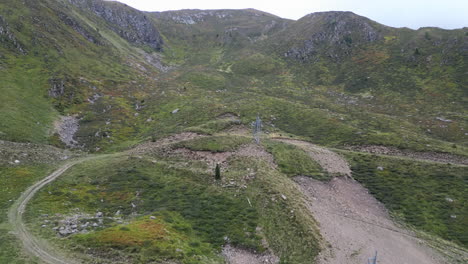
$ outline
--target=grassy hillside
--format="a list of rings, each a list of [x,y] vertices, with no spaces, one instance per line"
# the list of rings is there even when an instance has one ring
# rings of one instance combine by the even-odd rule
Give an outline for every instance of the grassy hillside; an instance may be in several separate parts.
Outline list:
[[[258,113],[277,129],[302,136],[326,145],[363,144],[390,145],[418,150],[434,149],[445,152],[464,152],[466,123],[464,104],[466,98],[465,79],[466,60],[461,52],[465,36],[463,29],[450,31],[428,28],[417,31],[389,28],[350,13],[317,13],[296,21],[285,20],[256,10],[189,10],[142,14],[127,6],[114,3],[100,3],[94,6],[78,0],[72,5],[59,0],[27,1],[25,5],[14,2],[2,4],[9,33],[4,39],[2,64],[5,80],[2,84],[6,104],[3,104],[1,138],[15,141],[54,142],[52,124],[59,114],[76,114],[81,121],[76,139],[89,150],[116,150],[148,137],[158,137],[203,124],[226,112],[238,113],[245,124]],[[155,49],[141,41],[153,38],[162,46]],[[130,27],[126,17],[134,18],[137,26],[143,20],[142,28]],[[304,54],[303,60],[288,54]],[[102,15],[103,9],[116,16]],[[178,107],[182,110],[176,114],[170,113]],[[464,150],[450,148],[453,143]]]
[[[129,156],[115,155],[88,162],[71,169],[63,178],[42,190],[28,212],[27,219],[37,233],[71,249],[86,255],[117,261],[124,259],[143,262],[152,260],[171,259],[185,263],[222,263],[217,255],[225,243],[259,252],[265,251],[265,240],[275,251],[284,263],[303,263],[317,255],[319,237],[313,219],[301,204],[301,195],[291,184],[289,178],[269,168],[265,161],[234,157],[227,162],[228,171],[223,169],[221,182],[215,181],[213,174],[201,173],[207,167],[202,163],[194,163],[189,167],[184,166],[186,160],[180,163],[178,159],[160,156],[138,158]],[[95,227],[89,226],[91,233],[60,238],[52,228],[61,226],[66,217],[78,217],[80,226],[86,222],[99,224]],[[241,182],[247,171],[256,175],[244,188],[232,186],[233,182]],[[96,212],[103,212],[102,218],[95,217]],[[46,228],[37,228],[45,222],[49,223]],[[282,200],[281,195],[289,198]]]
[[[339,149],[355,146],[390,146],[410,152],[436,152],[468,157],[467,88],[467,29],[445,30],[434,28],[409,29],[388,27],[348,12],[313,13],[297,21],[287,20],[256,10],[186,10],[162,12],[141,12],[120,3],[96,0],[4,0],[0,4],[0,140],[37,143],[64,147],[55,129],[61,116],[74,116],[80,125],[74,137],[84,151],[110,154],[76,166],[55,182],[40,192],[27,213],[30,227],[56,245],[85,260],[96,256],[100,261],[141,262],[169,260],[184,263],[222,263],[219,251],[226,243],[264,254],[269,247],[285,263],[308,263],[319,253],[321,240],[315,221],[304,206],[302,194],[296,189],[291,177],[304,174],[324,181],[330,177],[303,151],[287,144],[264,140],[262,146],[271,160],[236,155],[237,151],[252,142],[246,135],[257,115],[263,120],[263,133],[296,138]],[[355,178],[363,184],[400,219],[414,227],[466,247],[466,205],[464,167],[419,162],[346,152]],[[11,163],[23,153],[7,151],[0,177],[6,188],[0,201],[5,212],[11,200],[34,181],[42,177],[58,164]],[[188,131],[208,136],[177,143],[152,155],[130,156],[122,151],[141,143]],[[180,149],[230,157],[223,164],[221,181],[214,181],[211,165],[189,156],[178,156],[170,151]],[[0,229],[5,230],[1,246],[0,262],[21,263],[31,261],[18,251],[13,236],[6,233],[10,228],[2,222]],[[90,233],[61,237],[54,230],[66,217],[78,216],[80,225],[88,225]]]
[[[376,198],[383,202],[390,211],[398,218],[409,224],[428,232],[458,243],[467,247],[467,232],[464,227],[466,223],[466,214],[468,210],[465,203],[467,197],[464,191],[467,179],[465,167],[454,166],[449,164],[435,164],[368,155],[364,154],[348,154],[352,163],[353,177],[364,184]]]

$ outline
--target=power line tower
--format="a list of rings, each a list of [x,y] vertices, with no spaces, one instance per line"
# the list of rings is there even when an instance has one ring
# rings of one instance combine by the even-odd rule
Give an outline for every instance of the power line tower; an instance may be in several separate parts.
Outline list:
[[[253,125],[253,136],[256,143],[259,144],[260,142],[260,138],[261,132],[262,122],[258,114],[257,115],[256,120],[254,124]]]

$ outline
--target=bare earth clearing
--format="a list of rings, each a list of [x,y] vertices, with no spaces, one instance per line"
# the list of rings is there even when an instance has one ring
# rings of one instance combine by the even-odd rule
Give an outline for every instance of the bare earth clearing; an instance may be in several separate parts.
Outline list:
[[[383,205],[376,200],[365,188],[351,178],[334,178],[329,183],[322,182],[306,177],[296,177],[295,179],[300,189],[309,199],[307,205],[320,225],[321,232],[326,241],[330,244],[329,248],[320,254],[317,259],[319,264],[350,264],[354,263],[359,264],[364,263],[378,251],[378,264],[412,264],[416,263],[435,264],[445,263],[442,258],[425,245],[423,241],[415,237],[414,235],[393,223]],[[280,139],[280,141],[296,145],[304,149],[328,172],[337,175],[351,176],[351,171],[346,161],[337,154],[331,151],[306,142],[286,139]]]

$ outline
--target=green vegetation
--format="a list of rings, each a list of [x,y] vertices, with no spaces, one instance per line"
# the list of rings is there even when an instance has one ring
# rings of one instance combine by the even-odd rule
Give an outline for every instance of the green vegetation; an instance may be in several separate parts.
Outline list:
[[[362,154],[348,154],[352,165],[353,177],[364,185],[379,200],[398,218],[411,225],[427,232],[458,243],[466,247],[468,245],[466,225],[466,216],[468,209],[466,202],[466,186],[468,178],[466,174],[466,167],[422,162]]]
[[[289,176],[300,176],[298,175],[308,176],[312,177],[316,179],[325,180],[329,179],[328,175],[321,169],[320,165],[313,160],[305,151],[293,145],[269,140],[270,141],[263,142],[267,150],[274,156],[275,162],[278,166],[280,171],[285,174]]]
[[[264,248],[260,240],[265,237],[285,262],[300,263],[313,258],[319,251],[318,234],[314,221],[307,209],[303,207],[300,192],[294,188],[290,179],[270,168],[264,161],[238,158],[229,161],[229,169],[222,178],[241,182],[248,171],[256,174],[256,178],[243,189],[223,187],[213,179],[212,172],[206,174],[179,167],[177,161],[166,158],[154,163],[149,160],[118,155],[114,155],[85,162],[70,169],[59,179],[39,192],[26,214],[26,219],[40,236],[46,237],[56,244],[66,244],[70,248],[84,252],[87,247],[110,247],[115,256],[125,256],[135,259],[157,259],[164,256],[180,260],[184,263],[206,263],[194,261],[201,255],[210,260],[219,251],[221,246],[227,243],[240,247],[262,252]],[[97,211],[103,212],[105,217],[104,226],[86,235],[72,236],[68,239],[58,238],[53,230],[39,227],[42,223],[40,215],[46,213],[50,215],[73,215],[79,212],[92,215]],[[161,234],[161,244],[144,242],[148,238],[142,234],[140,226],[151,215],[156,216],[157,223],[178,231]],[[128,225],[119,224],[115,218],[106,218],[114,215],[118,210],[125,221],[129,221]],[[137,243],[131,245],[119,242],[124,235]],[[190,242],[178,245],[180,236],[186,236]],[[175,225],[163,216],[167,214],[174,218]],[[60,217],[52,217],[50,221],[59,223]],[[135,213],[145,217],[135,219],[131,215]],[[181,252],[172,250],[180,245]],[[164,222],[159,220],[162,214]],[[282,194],[289,198],[284,200]]]
[[[139,38],[129,43],[117,33],[119,29],[91,11],[61,0],[25,1],[5,0],[0,3],[0,26],[6,34],[0,34],[0,140],[51,144],[63,147],[53,129],[59,115],[77,115],[81,125],[75,136],[84,151],[118,153],[146,139],[154,141],[175,133],[190,131],[213,136],[176,143],[171,147],[214,152],[236,151],[240,146],[253,142],[250,137],[226,135],[222,132],[236,125],[248,127],[258,114],[262,119],[265,133],[289,134],[318,144],[340,148],[350,145],[380,145],[412,150],[452,153],[467,157],[466,62],[463,52],[466,29],[450,30],[427,28],[416,30],[390,28],[350,13],[323,13],[292,21],[254,10],[220,10],[201,13],[196,10],[144,13],[144,21],[155,25],[164,41],[161,52],[147,46]],[[216,254],[225,243],[260,252],[264,250],[261,241],[264,237],[284,263],[308,263],[318,254],[320,237],[317,227],[290,178],[296,175],[306,175],[324,181],[330,177],[301,148],[265,139],[262,144],[273,156],[279,171],[260,159],[230,157],[220,180],[213,179],[213,169],[200,161],[189,161],[157,154],[138,158],[115,154],[78,165],[41,191],[28,210],[26,217],[36,233],[71,250],[86,252],[88,247],[115,255],[141,262],[160,261],[163,257],[184,263],[220,262]],[[466,247],[466,177],[462,167],[424,163],[348,153],[353,167],[354,177],[361,182],[399,218],[411,225]],[[54,165],[36,165],[0,168],[0,237],[0,263],[22,263],[30,259],[22,256],[6,222],[5,213],[10,204],[30,184],[45,175]],[[47,213],[65,216],[77,213],[76,209],[91,216],[100,210],[107,217],[104,225],[87,234],[59,239],[51,228],[42,228],[37,216]],[[116,3],[104,2],[108,7],[125,14],[129,7]],[[117,211],[121,212],[124,223],[119,223],[113,217]],[[137,28],[127,27],[124,31],[135,37]],[[123,244],[122,236],[131,237],[134,244]],[[335,29],[338,20],[344,21],[345,30]],[[183,23],[187,17],[193,18],[195,23]],[[162,239],[148,243],[153,236]]]
[[[48,165],[36,164],[38,165],[22,166],[17,166],[13,167],[9,166],[1,166],[0,169],[0,246],[0,263],[10,263],[15,264],[26,263],[30,263],[33,261],[21,251],[21,241],[18,241],[14,235],[10,233],[11,229],[7,217],[8,210],[12,204],[21,194],[25,190],[36,181],[44,177],[47,173],[51,172],[52,166]]]
[[[258,215],[256,211],[248,206],[246,200],[232,197],[229,193],[225,193],[208,182],[213,178],[208,175],[196,175],[189,170],[177,169],[171,169],[162,164],[154,164],[145,160],[134,159],[127,157],[112,157],[88,162],[73,168],[62,179],[41,191],[37,198],[33,203],[27,217],[31,220],[42,212],[69,214],[73,213],[75,208],[89,212],[102,211],[106,215],[111,215],[120,210],[123,215],[128,216],[133,212],[146,215],[164,211],[180,214],[182,218],[194,228],[193,234],[198,237],[205,243],[209,243],[212,251],[221,247],[225,242],[225,236],[234,245],[261,250],[260,239],[256,234],[255,229],[258,223]],[[43,235],[52,236],[51,231],[45,230]],[[153,257],[157,256],[157,251],[153,251]],[[132,203],[138,207],[133,208]]]
[[[205,137],[181,142],[174,145],[174,147],[179,148],[186,148],[197,151],[205,151],[218,152],[233,151],[237,149],[240,145],[251,143],[252,139],[247,137],[239,136],[212,136],[210,137]]]
[[[123,224],[103,229],[99,231],[86,234],[74,235],[73,240],[85,247],[90,247],[98,251],[103,255],[112,258],[108,250],[116,249],[123,250],[135,256],[135,260],[142,263],[146,263],[154,261],[172,260],[176,260],[182,263],[217,263],[221,261],[213,252],[211,245],[203,242],[196,236],[190,224],[178,214],[165,211],[161,211],[152,215],[153,220],[145,217],[133,220],[128,224]]]
[[[281,173],[273,169],[264,161],[260,159],[256,160],[246,157],[236,157],[230,161],[230,167],[228,172],[226,172],[225,178],[229,178],[243,177],[246,173],[254,171],[256,176],[254,181],[249,184],[245,194],[245,198],[248,198],[259,213],[259,220],[262,231],[265,235],[270,246],[280,259],[280,263],[309,263],[320,251],[320,237],[318,227],[309,210],[304,206],[302,193],[294,187],[292,180]]]
[[[235,125],[239,125],[241,121],[231,118],[221,118],[223,119],[218,119],[204,123],[204,124],[198,126],[192,127],[187,128],[186,130],[192,132],[211,135],[215,133],[220,132],[229,128]]]

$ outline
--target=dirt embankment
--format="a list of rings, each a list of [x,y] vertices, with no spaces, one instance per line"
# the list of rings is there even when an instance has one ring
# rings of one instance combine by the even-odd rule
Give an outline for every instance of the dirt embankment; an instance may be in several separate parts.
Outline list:
[[[346,148],[353,151],[370,153],[374,154],[404,157],[418,160],[436,162],[445,163],[449,163],[461,165],[468,165],[468,158],[461,156],[448,153],[432,152],[418,152],[407,150],[403,150],[393,147],[382,146],[370,145],[364,146],[351,146]]]
[[[411,232],[400,227],[392,221],[384,206],[380,203],[362,186],[350,177],[337,177],[328,182],[322,182],[306,177],[296,177],[295,180],[299,188],[308,199],[307,206],[319,223],[321,233],[328,244],[316,259],[319,264],[360,264],[365,263],[378,251],[378,264],[413,263],[438,264],[446,263],[444,259],[427,246],[423,240],[417,238]],[[346,161],[341,156],[327,149],[302,141],[286,139],[278,139],[283,142],[295,145],[302,148],[327,171],[331,174],[347,176],[351,176],[351,171]]]
[[[441,264],[446,262],[426,245],[424,241],[417,238],[409,231],[399,227],[391,220],[386,210],[367,190],[354,180],[342,178],[335,178],[328,183],[322,182],[305,177],[294,178],[299,187],[309,200],[307,205],[320,225],[321,234],[331,246],[321,253],[318,258],[318,263],[323,264],[359,264],[366,263],[367,259],[373,257],[376,251],[378,252],[378,264],[409,263]]]
[[[290,139],[280,138],[273,139],[279,141],[286,143],[298,146],[304,150],[325,170],[331,175],[340,176],[351,176],[351,171],[349,166],[346,160],[342,157],[334,152],[322,147],[303,141]]]
[[[66,150],[53,147],[49,145],[45,145],[29,143],[24,143],[5,141],[0,140],[0,165],[22,165],[26,164],[49,163],[54,163],[59,161],[66,160],[80,154]]]

